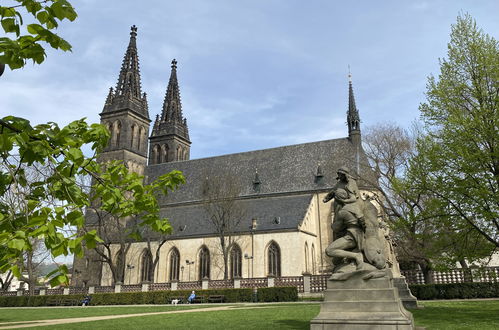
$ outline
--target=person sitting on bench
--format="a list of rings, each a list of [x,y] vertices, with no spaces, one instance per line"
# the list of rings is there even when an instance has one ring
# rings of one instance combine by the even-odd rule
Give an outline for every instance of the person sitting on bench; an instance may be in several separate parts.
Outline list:
[[[191,295],[189,296],[187,300],[188,300],[188,303],[192,303],[196,296],[195,293],[195,291],[192,291]]]

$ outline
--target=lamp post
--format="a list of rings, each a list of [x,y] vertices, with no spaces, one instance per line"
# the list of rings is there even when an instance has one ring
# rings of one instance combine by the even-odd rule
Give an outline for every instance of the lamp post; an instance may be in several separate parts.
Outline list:
[[[126,267],[127,269],[128,271],[129,269],[128,282],[130,283],[128,283],[130,286],[131,278],[131,270],[134,269],[134,266],[129,264],[128,263]]]
[[[190,283],[190,266],[194,264],[194,261],[192,261],[186,260],[186,264],[188,265],[188,280]]]
[[[183,264],[180,268],[181,272],[181,281],[183,281],[183,277],[184,267]]]
[[[250,260],[253,259],[253,256],[250,256],[246,253],[245,252],[244,257],[247,261],[248,267],[247,266],[248,272],[248,278],[250,278]]]

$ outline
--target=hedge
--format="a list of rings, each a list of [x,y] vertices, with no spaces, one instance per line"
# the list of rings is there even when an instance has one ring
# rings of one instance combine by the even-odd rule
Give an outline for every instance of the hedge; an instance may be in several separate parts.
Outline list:
[[[298,301],[298,292],[296,287],[269,287],[267,288],[259,288],[257,292],[258,300],[260,302],[272,302],[293,301]]]
[[[409,286],[412,293],[415,297],[422,300],[443,299],[460,299],[483,298],[499,298],[499,283],[489,282],[469,283],[436,284],[409,285]]]
[[[161,291],[139,292],[117,293],[99,293],[91,294],[91,305],[123,305],[146,304],[168,304],[173,297],[188,297],[192,290],[176,290],[174,291]],[[47,299],[75,299],[81,301],[85,295],[81,294],[75,295],[57,295],[31,296],[0,296],[0,306],[5,307],[38,306],[47,306]],[[224,295],[226,303],[241,302],[250,302],[254,301],[253,289],[248,288],[244,289],[219,289],[199,290],[195,291],[198,296],[204,296],[206,300],[210,295]],[[262,288],[258,289],[258,301],[264,302],[285,301],[296,301],[298,298],[296,287],[274,287],[272,288]]]

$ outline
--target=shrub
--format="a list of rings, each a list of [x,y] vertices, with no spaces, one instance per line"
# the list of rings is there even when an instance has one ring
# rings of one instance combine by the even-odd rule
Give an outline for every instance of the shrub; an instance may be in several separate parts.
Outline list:
[[[415,285],[410,285],[410,289],[414,296],[421,300],[444,299],[461,299],[484,298],[492,298],[499,297],[499,283],[489,282],[485,282],[473,283],[468,283],[433,284]]]
[[[169,303],[172,297],[185,297],[186,300],[192,290],[177,290],[175,291],[162,291],[140,292],[112,293],[99,293],[91,294],[92,299],[90,305],[123,305],[146,304],[165,304]],[[84,295],[79,294],[77,295],[55,295],[33,296],[0,296],[0,306],[5,307],[38,306],[47,306],[47,299],[58,299],[62,298],[83,300]],[[204,296],[206,300],[211,295],[225,295],[225,302],[251,302],[253,295],[253,289],[211,289],[209,290],[199,290],[195,292],[199,296]]]
[[[271,287],[269,288],[259,288],[257,293],[259,302],[271,302],[292,301],[298,301],[298,293],[296,287]]]

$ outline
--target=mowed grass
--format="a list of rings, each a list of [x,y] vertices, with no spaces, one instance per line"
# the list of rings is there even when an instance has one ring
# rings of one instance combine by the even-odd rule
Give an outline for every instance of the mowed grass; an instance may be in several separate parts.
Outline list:
[[[183,305],[173,306],[169,305],[165,306],[152,306],[102,306],[80,307],[82,306],[61,308],[55,307],[23,308],[0,308],[0,323],[55,319],[83,317],[112,315],[142,313],[161,312],[167,311],[199,308],[199,305]],[[209,306],[202,306],[204,307],[214,307],[213,305]]]
[[[416,325],[426,327],[429,329],[478,329],[482,330],[495,329],[499,329],[499,300],[481,300],[477,301],[419,301],[418,303],[425,307],[417,310],[411,310],[415,319]]]
[[[221,329],[225,330],[236,329],[309,329],[311,319],[319,313],[320,304],[302,303],[291,303],[293,304],[236,305],[229,310],[221,311],[208,311],[144,316],[110,320],[103,320],[71,324],[51,325],[42,328],[46,329],[191,329]],[[436,329],[499,329],[499,300],[484,300],[480,301],[430,301],[418,302],[425,308],[411,311],[415,317],[416,325],[425,327],[429,330]],[[54,308],[36,309],[36,313],[60,310],[58,317],[44,317],[43,319],[67,317],[66,312],[77,312],[72,317],[77,317],[102,315],[165,311],[174,309],[208,307],[204,306],[147,306],[113,307],[81,308],[80,309],[66,308],[61,312],[62,308]],[[12,317],[13,322],[26,320],[25,316]],[[28,309],[11,309],[20,313],[26,313]],[[10,310],[6,309],[1,309],[1,319],[5,319],[3,313]],[[103,314],[96,314],[102,310]],[[41,327],[32,327],[31,329],[36,329]],[[220,305],[210,305],[215,307]]]

